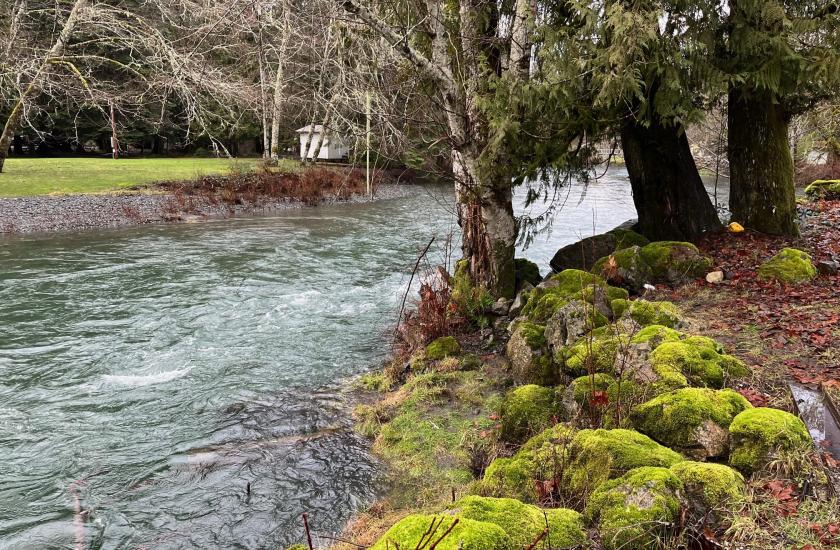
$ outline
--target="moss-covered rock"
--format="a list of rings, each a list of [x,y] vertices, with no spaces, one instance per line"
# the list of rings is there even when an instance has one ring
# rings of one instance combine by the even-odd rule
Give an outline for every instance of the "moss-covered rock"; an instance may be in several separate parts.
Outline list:
[[[781,410],[769,408],[752,408],[742,412],[734,418],[729,428],[732,439],[732,447],[729,461],[732,466],[745,473],[751,473],[763,467],[780,451],[794,451],[807,448],[813,443],[804,422],[796,416]]]
[[[577,300],[600,306],[600,302],[608,303],[609,299],[626,297],[623,290],[613,287],[609,287],[604,280],[590,273],[574,269],[568,269],[552,276],[530,292],[521,314],[534,323],[545,324],[556,312],[571,302]]]
[[[687,242],[669,241],[660,241],[651,243],[641,248],[640,253],[643,259],[650,267],[655,282],[666,282],[672,284],[681,284],[705,276],[714,263],[711,259],[702,255],[695,245]]]
[[[807,196],[813,199],[834,200],[840,200],[840,180],[816,180],[806,187],[805,192]]]
[[[639,299],[630,302],[626,314],[641,326],[658,325],[673,328],[677,326],[681,323],[681,313],[678,307],[671,302],[661,301],[650,301]]]
[[[461,517],[450,533],[435,546],[439,550],[511,550],[514,546],[511,540],[501,527],[492,523],[477,521]],[[436,541],[445,534],[455,521],[455,517],[448,515],[435,516],[431,515],[416,514],[408,516],[400,521],[392,527],[372,546],[370,550],[390,550],[396,548],[404,549],[415,548],[429,531],[433,522],[437,527],[432,536],[432,542]]]
[[[668,467],[684,459],[680,454],[657,443],[645,435],[632,430],[621,429],[583,430],[577,433],[572,440],[569,450],[570,462],[563,476],[564,483],[570,492],[580,497],[587,495],[596,487],[608,479],[619,476],[632,469],[644,466]]]
[[[602,373],[595,373],[592,375],[585,375],[575,379],[569,386],[573,400],[580,406],[588,406],[590,400],[594,392],[606,392],[610,385],[614,383],[615,379],[608,374]]]
[[[554,355],[558,362],[562,360],[563,370],[573,375],[578,376],[594,372],[611,374],[619,354],[627,345],[629,338],[626,334],[621,333],[612,325],[599,328],[580,338],[573,344],[562,350],[560,356]]]
[[[744,499],[745,483],[743,476],[733,469],[725,465],[705,462],[684,461],[671,466],[670,470],[683,484],[689,512],[695,517],[703,517],[714,511],[722,511],[727,510],[734,504]]]
[[[522,548],[531,544],[546,527],[548,522],[549,534],[548,541],[553,548],[570,548],[583,544],[586,540],[582,517],[578,512],[566,509],[543,509],[509,498],[495,498],[475,496],[468,496],[460,499],[453,506],[450,512],[462,518],[494,524],[502,529],[510,539],[513,545],[511,548]]]
[[[528,283],[536,287],[543,280],[537,264],[526,259],[520,258],[514,259],[515,271],[515,275],[517,283],[517,288],[521,287],[522,283]]]
[[[765,280],[774,280],[785,283],[799,283],[806,282],[813,279],[817,276],[817,270],[810,257],[806,252],[791,248],[785,248],[775,256],[760,266],[757,273],[759,278]]]
[[[501,438],[505,441],[515,443],[521,442],[534,434],[541,432],[551,425],[560,414],[560,408],[555,400],[555,393],[553,389],[531,384],[512,389],[505,397],[501,409]]]
[[[545,337],[550,349],[557,350],[571,344],[587,333],[595,329],[609,324],[609,320],[596,307],[580,300],[573,300],[557,310],[553,314],[546,324]]]
[[[667,468],[659,467],[641,467],[630,471],[618,478],[601,484],[592,494],[585,511],[587,518],[598,527],[603,547],[609,550],[616,549],[629,550],[661,547],[679,519],[680,503],[680,494],[683,488],[680,479]]]
[[[571,296],[591,286],[599,286],[603,287],[607,285],[606,281],[600,277],[592,273],[575,269],[567,269],[551,276],[550,279],[553,285],[552,287],[565,294]]]
[[[615,250],[619,250],[634,246],[644,246],[650,243],[650,242],[647,238],[636,232],[628,229],[616,228],[607,233],[615,236],[616,240]]]
[[[545,327],[528,321],[517,323],[506,348],[508,358],[511,364],[513,377],[516,382],[522,384],[535,384],[544,386],[555,385],[559,380],[559,369],[555,367],[547,348],[545,337]]]
[[[745,376],[750,373],[745,365],[738,359],[732,356],[719,353],[712,345],[716,345],[712,339],[696,338],[673,342],[667,341],[659,345],[651,354],[650,359],[654,372],[664,380],[671,382],[677,387],[685,386],[683,377],[695,385],[716,388],[722,388],[728,380]]]
[[[443,336],[433,341],[426,347],[425,354],[426,358],[433,361],[443,359],[446,357],[458,355],[461,351],[460,345],[454,337],[450,336]]]
[[[615,252],[597,261],[592,269],[592,273],[603,277],[609,284],[625,288],[637,293],[643,289],[643,285],[652,281],[652,274],[650,266],[642,259],[640,246],[632,246]]]
[[[714,390],[703,388],[681,388],[661,395],[636,407],[631,414],[635,428],[663,444],[682,453],[697,459],[706,459],[726,456],[729,448],[729,437],[728,428],[735,416],[752,406],[743,396],[732,390]]]
[[[637,332],[631,339],[631,343],[638,344],[647,343],[653,349],[663,342],[677,342],[684,338],[684,334],[670,327],[655,324],[646,326]]]

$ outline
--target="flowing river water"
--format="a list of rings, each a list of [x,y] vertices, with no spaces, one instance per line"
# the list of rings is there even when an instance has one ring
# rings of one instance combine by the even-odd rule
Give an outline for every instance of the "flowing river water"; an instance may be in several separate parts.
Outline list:
[[[450,189],[419,185],[405,198],[370,203],[286,211],[272,216],[61,235],[0,238],[0,549],[105,548],[275,548],[302,540],[301,512],[307,511],[315,531],[338,531],[354,511],[374,499],[381,486],[380,472],[366,442],[352,433],[342,382],[377,365],[387,357],[389,328],[393,324],[418,251],[434,234],[440,243],[455,227]],[[550,235],[541,235],[520,255],[538,262],[543,271],[557,247],[612,227],[635,216],[629,188],[622,170],[613,170],[586,190],[572,189]],[[441,248],[433,247],[432,262],[441,260]]]

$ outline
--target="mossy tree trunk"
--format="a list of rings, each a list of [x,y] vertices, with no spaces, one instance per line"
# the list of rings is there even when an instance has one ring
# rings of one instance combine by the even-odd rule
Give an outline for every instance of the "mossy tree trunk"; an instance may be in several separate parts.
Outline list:
[[[745,90],[734,87],[729,91],[728,125],[730,176],[730,208],[733,220],[745,226],[768,234],[797,236],[796,211],[793,161],[788,138],[790,115],[773,97],[771,93]]]
[[[621,127],[621,140],[638,216],[638,231],[652,240],[693,240],[703,233],[720,227],[720,221],[700,177],[684,131],[677,126],[667,126],[656,120],[645,126],[630,119]]]

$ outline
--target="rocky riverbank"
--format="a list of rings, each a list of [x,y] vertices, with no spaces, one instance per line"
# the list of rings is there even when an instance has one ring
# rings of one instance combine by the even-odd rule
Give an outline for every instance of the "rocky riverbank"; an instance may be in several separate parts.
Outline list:
[[[840,203],[803,204],[806,227],[801,240],[776,239],[748,232],[714,234],[700,243],[647,243],[643,237],[622,232],[616,240],[627,247],[608,253],[586,271],[571,268],[524,285],[516,301],[492,304],[457,270],[448,284],[429,283],[414,320],[403,329],[404,351],[382,372],[366,376],[359,382],[372,401],[355,409],[358,430],[372,439],[374,451],[391,467],[391,493],[349,525],[343,538],[354,543],[336,547],[414,548],[432,545],[439,549],[591,548],[632,549],[659,547],[819,548],[840,545],[840,514],[836,494],[839,466],[815,426],[800,419],[786,382],[792,379],[833,392],[838,385],[838,275],[829,268],[840,247],[836,226]],[[521,280],[532,279],[523,268]]]
[[[287,197],[278,197],[265,194],[257,194],[226,201],[212,194],[202,193],[192,194],[160,188],[115,194],[23,197],[15,198],[0,198],[0,234],[20,234],[74,231],[101,228],[115,228],[157,223],[174,223],[195,222],[207,219],[266,214],[283,210],[310,206],[313,202]],[[353,194],[344,198],[327,197],[318,200],[316,204],[359,203],[403,197],[412,191],[410,186],[402,184],[387,184],[378,186],[372,198],[362,194]]]

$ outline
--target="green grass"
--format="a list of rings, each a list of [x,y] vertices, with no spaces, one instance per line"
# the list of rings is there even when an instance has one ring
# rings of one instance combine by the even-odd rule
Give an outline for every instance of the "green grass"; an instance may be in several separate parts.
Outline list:
[[[4,171],[0,176],[0,197],[28,196],[52,194],[79,194],[108,192],[139,185],[147,185],[155,182],[193,179],[203,175],[226,174],[232,171],[251,170],[257,165],[259,159],[171,158],[113,159],[105,158],[11,158],[6,161]]]

